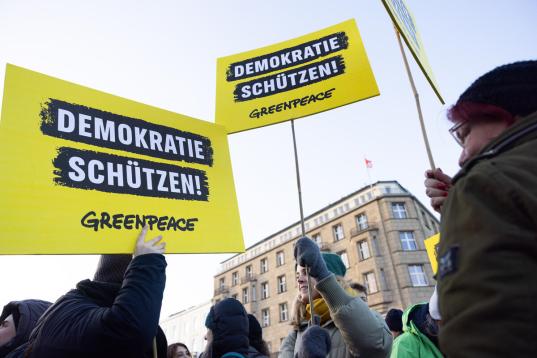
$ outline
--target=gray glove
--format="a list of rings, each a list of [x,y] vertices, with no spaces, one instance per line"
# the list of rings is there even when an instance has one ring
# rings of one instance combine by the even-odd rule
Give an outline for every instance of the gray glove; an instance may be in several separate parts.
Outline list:
[[[307,237],[302,237],[296,242],[294,250],[294,256],[297,263],[301,266],[306,266],[310,268],[310,275],[318,281],[323,279],[330,275],[325,262],[322,257],[319,249],[316,243]]]
[[[326,330],[318,326],[311,326],[301,335],[301,343],[300,348],[296,355],[299,358],[325,358],[329,354],[331,347],[331,342],[329,334]]]

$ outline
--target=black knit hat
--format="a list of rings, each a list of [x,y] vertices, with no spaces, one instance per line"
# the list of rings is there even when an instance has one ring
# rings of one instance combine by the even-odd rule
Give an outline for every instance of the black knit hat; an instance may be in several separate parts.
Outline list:
[[[246,312],[243,306],[238,300],[231,298],[226,298],[215,305],[211,308],[205,322],[206,327],[210,329],[213,335],[212,348],[212,354],[213,358],[219,358],[226,353],[231,352],[235,352],[245,356],[248,354],[249,342],[249,320]]]
[[[391,331],[397,332],[401,332],[403,331],[402,320],[403,311],[402,310],[393,308],[388,311],[385,318],[385,321]]]
[[[108,254],[106,255],[101,255],[99,263],[93,279],[95,281],[111,283],[117,283],[121,284],[126,270],[133,256],[129,254]]]
[[[483,75],[473,82],[467,90],[462,93],[457,102],[458,105],[462,102],[469,102],[493,105],[502,108],[514,116],[525,116],[537,111],[537,60],[531,60],[512,63],[500,66]]]

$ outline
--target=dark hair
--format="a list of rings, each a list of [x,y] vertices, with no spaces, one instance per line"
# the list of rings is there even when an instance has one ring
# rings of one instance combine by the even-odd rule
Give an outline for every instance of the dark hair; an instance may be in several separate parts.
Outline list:
[[[182,347],[186,350],[188,355],[191,356],[191,354],[188,348],[185,344],[178,342],[179,343],[174,343],[168,346],[167,351],[167,358],[174,358],[174,354],[177,347]]]
[[[262,337],[262,328],[257,319],[254,315],[248,313],[249,325],[249,344],[254,348],[261,354],[268,357],[271,355],[269,351],[268,346]]]

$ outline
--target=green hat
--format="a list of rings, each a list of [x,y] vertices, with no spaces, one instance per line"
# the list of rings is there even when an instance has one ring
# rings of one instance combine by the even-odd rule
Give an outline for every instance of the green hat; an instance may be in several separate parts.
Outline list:
[[[345,276],[346,270],[346,268],[340,256],[336,254],[332,253],[322,252],[321,255],[323,259],[326,264],[329,271],[333,273],[337,276]]]

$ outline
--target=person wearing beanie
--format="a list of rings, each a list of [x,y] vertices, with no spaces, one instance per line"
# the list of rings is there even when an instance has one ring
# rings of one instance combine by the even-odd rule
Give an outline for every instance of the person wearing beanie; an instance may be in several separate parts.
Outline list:
[[[33,358],[110,357],[154,357],[165,358],[167,354],[167,342],[164,334],[158,325],[165,281],[165,272],[166,262],[164,257],[165,243],[161,243],[161,235],[149,241],[145,240],[148,230],[146,226],[138,237],[133,255],[102,255],[93,279],[80,281],[75,288],[57,300],[38,321],[21,356]]]
[[[220,358],[224,357],[245,358],[249,356],[249,320],[245,309],[239,301],[233,298],[226,298],[211,307],[210,311],[206,318],[205,325],[208,328],[206,349],[202,356],[208,358]]]
[[[18,301],[13,301],[5,305],[0,316],[0,358],[9,357],[13,357],[17,348],[26,343],[40,316],[47,310],[51,303],[46,301],[33,299]]]
[[[249,351],[248,355],[250,358],[255,357],[259,357],[264,356],[269,357],[270,353],[267,344],[263,339],[262,332],[262,328],[259,322],[255,316],[251,314],[248,314],[249,324]]]
[[[460,170],[452,179],[439,169],[426,171],[425,187],[433,208],[442,214],[438,260],[438,313],[443,318],[439,338],[441,350],[449,357],[537,356],[537,345],[533,336],[536,332],[533,317],[537,316],[535,301],[537,294],[537,240],[536,235],[537,213],[537,60],[530,60],[499,66],[476,80],[464,91],[448,113],[448,117],[454,124],[450,131],[463,149],[459,160]]]
[[[387,313],[385,317],[385,321],[394,339],[394,340],[403,333],[403,328],[402,319],[403,311],[399,309],[391,308]]]
[[[294,254],[296,262],[296,279],[299,293],[296,300],[292,322],[293,329],[283,341],[279,353],[279,358],[293,358],[297,355],[302,358],[311,357],[345,358],[350,356],[371,357],[388,357],[391,349],[392,337],[383,318],[369,307],[344,280],[346,269],[339,255],[331,253],[321,253],[316,243],[308,237],[302,237],[295,244]],[[322,331],[312,326],[308,328],[311,306],[315,316],[313,321],[321,327]],[[309,298],[306,274],[306,266],[309,270],[311,285],[311,303]],[[323,337],[329,337],[329,345],[325,342]]]

